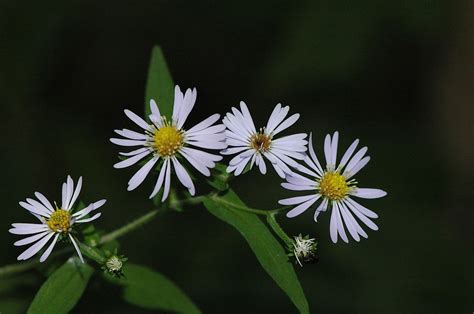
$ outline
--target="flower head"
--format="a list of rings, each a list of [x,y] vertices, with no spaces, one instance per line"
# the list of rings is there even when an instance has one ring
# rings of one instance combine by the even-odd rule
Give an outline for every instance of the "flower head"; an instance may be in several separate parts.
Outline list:
[[[129,259],[124,256],[125,255],[119,255],[116,254],[109,256],[106,261],[102,267],[103,270],[113,276],[119,278],[123,276],[123,264]]]
[[[316,251],[317,247],[316,239],[312,238],[310,239],[308,235],[304,237],[300,234],[300,235],[294,237],[294,240],[290,249],[295,257],[299,265],[303,266],[301,262],[302,260],[305,264],[309,263],[313,263],[317,261]]]
[[[54,201],[54,207],[46,197],[39,192],[35,192],[35,195],[39,201],[29,198],[19,204],[38,219],[41,223],[13,223],[9,232],[13,234],[22,235],[31,235],[14,243],[15,246],[21,246],[35,243],[18,256],[18,260],[25,260],[30,258],[37,253],[52,239],[53,239],[47,248],[40,257],[40,262],[45,261],[52,251],[59,237],[67,239],[72,243],[82,261],[83,261],[82,255],[72,234],[75,225],[92,221],[100,217],[101,213],[97,213],[91,217],[86,217],[91,213],[105,204],[106,200],[101,200],[91,204],[83,209],[74,212],[73,207],[79,195],[82,185],[82,177],[80,177],[75,188],[72,178],[69,175],[66,182],[62,184],[62,200],[60,208]]]
[[[307,142],[305,139],[307,135],[303,133],[286,136],[276,139],[275,136],[295,123],[299,118],[299,114],[294,114],[285,120],[289,110],[289,106],[283,107],[279,104],[276,105],[268,121],[266,127],[261,128],[257,131],[252,118],[248,109],[244,102],[240,102],[240,111],[233,107],[232,112],[227,114],[223,121],[227,129],[225,133],[227,138],[226,143],[230,146],[220,153],[227,155],[232,155],[237,154],[229,163],[227,170],[229,173],[233,172],[236,176],[240,175],[249,163],[251,168],[255,164],[258,166],[261,173],[265,174],[267,170],[266,166],[265,159],[269,160],[280,177],[284,178],[286,174],[291,174],[292,170],[288,166],[295,167],[299,165],[293,159],[304,160]]]
[[[326,167],[321,166],[312,145],[312,138],[310,134],[309,149],[309,154],[304,160],[307,166],[299,165],[298,170],[312,177],[310,178],[297,174],[287,176],[287,182],[281,184],[286,189],[297,191],[314,191],[309,195],[301,196],[280,200],[279,203],[283,205],[298,205],[287,213],[287,217],[291,218],[300,215],[315,203],[318,199],[322,200],[313,217],[316,222],[320,213],[330,207],[332,208],[330,227],[331,240],[336,243],[339,235],[345,242],[349,242],[344,228],[344,224],[354,240],[359,241],[361,236],[367,239],[367,235],[355,218],[356,217],[372,230],[378,230],[377,225],[370,220],[378,217],[376,213],[364,207],[351,198],[356,197],[369,199],[382,197],[387,194],[384,190],[369,188],[359,188],[353,176],[359,172],[370,160],[369,156],[364,157],[367,151],[367,147],[363,147],[354,153],[360,140],[356,140],[349,146],[336,168],[338,139],[338,131],[332,137],[328,134],[325,139],[324,148]]]
[[[134,190],[143,182],[150,171],[158,164],[160,169],[156,185],[149,198],[153,197],[163,188],[162,202],[166,200],[169,194],[171,177],[171,172],[173,168],[179,180],[188,190],[191,195],[195,194],[194,184],[190,176],[182,164],[183,159],[187,160],[190,164],[205,176],[210,176],[210,168],[214,167],[216,162],[223,158],[218,155],[211,154],[201,149],[223,149],[227,147],[224,134],[225,126],[221,124],[213,125],[220,117],[218,113],[211,116],[189,129],[184,129],[184,123],[194,106],[197,95],[196,89],[187,89],[184,95],[176,85],[173,112],[171,120],[161,115],[155,100],[150,101],[151,114],[149,116],[150,124],[129,110],[125,110],[125,114],[136,124],[143,129],[141,133],[126,129],[114,131],[125,139],[112,138],[110,142],[122,146],[131,147],[136,146],[141,147],[133,151],[119,154],[128,158],[115,164],[114,168],[124,168],[133,165],[147,157],[147,161],[135,174],[128,183],[128,191]]]

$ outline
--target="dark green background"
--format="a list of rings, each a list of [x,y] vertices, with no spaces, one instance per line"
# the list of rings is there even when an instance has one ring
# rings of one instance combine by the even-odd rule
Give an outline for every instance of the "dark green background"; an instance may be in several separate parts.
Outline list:
[[[311,210],[293,220],[279,219],[289,234],[305,233],[319,238],[320,264],[296,268],[313,312],[471,312],[474,308],[472,259],[472,112],[473,16],[472,3],[451,1],[363,1],[182,2],[178,1],[1,1],[0,6],[0,45],[1,183],[0,264],[13,263],[21,250],[11,244],[18,238],[7,233],[10,223],[32,221],[32,217],[16,203],[40,190],[51,199],[60,199],[60,185],[67,175],[84,176],[83,196],[87,202],[105,197],[109,200],[97,225],[109,231],[152,208],[147,198],[153,187],[151,178],[134,192],[126,192],[126,183],[136,169],[113,170],[119,149],[108,141],[114,128],[132,127],[122,110],[127,107],[141,115],[150,50],[154,44],[161,44],[176,83],[183,88],[197,86],[198,100],[190,124],[216,112],[224,113],[241,100],[247,101],[257,124],[263,125],[277,101],[291,105],[291,111],[301,113],[300,121],[288,132],[313,132],[319,156],[325,133],[340,130],[342,150],[356,138],[368,146],[372,161],[357,177],[361,187],[379,187],[389,192],[387,198],[361,202],[378,213],[379,232],[370,231],[368,241],[332,244],[329,239],[329,213],[323,214],[318,224],[313,222]],[[239,234],[207,213],[203,208],[196,207],[164,216],[122,240],[123,253],[133,261],[148,265],[174,279],[206,313],[295,312],[294,307],[260,267]],[[274,207],[278,199],[292,194],[279,187],[280,179],[274,175],[263,176],[254,171],[235,180],[234,187],[250,206],[266,209]],[[136,313],[141,311],[120,301],[120,291],[95,279],[74,312],[81,313]],[[8,281],[0,282],[0,313],[22,313],[42,281],[40,273],[24,277],[17,288]]]

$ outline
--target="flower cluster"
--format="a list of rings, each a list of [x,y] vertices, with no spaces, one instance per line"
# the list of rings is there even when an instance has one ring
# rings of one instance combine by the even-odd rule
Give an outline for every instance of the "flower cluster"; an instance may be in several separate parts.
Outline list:
[[[279,200],[280,205],[295,206],[286,215],[291,218],[301,214],[320,200],[313,217],[316,222],[320,213],[331,209],[330,236],[335,244],[339,238],[348,243],[347,231],[354,240],[359,241],[361,237],[367,238],[367,234],[361,226],[360,222],[372,230],[377,230],[377,225],[371,220],[377,218],[377,214],[355,201],[354,197],[367,199],[383,197],[387,193],[379,189],[359,188],[354,177],[371,159],[366,155],[367,146],[356,151],[359,140],[353,142],[338,162],[337,155],[339,134],[327,135],[324,141],[325,168],[321,164],[313,147],[312,134],[300,133],[282,136],[280,135],[298,121],[299,113],[289,115],[289,106],[276,105],[271,113],[265,126],[257,128],[246,104],[242,101],[239,108],[232,107],[220,122],[220,115],[215,113],[192,127],[186,127],[186,122],[195,105],[197,97],[196,89],[187,89],[184,93],[176,85],[172,117],[162,116],[156,101],[150,100],[150,114],[144,119],[127,109],[123,112],[138,127],[139,131],[127,129],[114,130],[121,137],[109,139],[113,143],[133,150],[120,153],[120,161],[115,164],[114,168],[124,168],[139,164],[139,168],[128,182],[128,191],[134,190],[143,183],[148,175],[156,170],[156,180],[149,198],[159,197],[163,203],[168,199],[171,189],[171,177],[173,173],[192,197],[196,194],[195,177],[190,171],[194,169],[205,176],[211,176],[211,170],[224,156],[233,155],[226,168],[228,173],[238,176],[256,166],[262,174],[266,174],[268,162],[284,181],[283,188],[293,191],[307,191],[308,194]],[[59,239],[72,243],[81,259],[81,251],[74,236],[77,232],[76,225],[99,219],[100,213],[93,214],[106,200],[98,201],[76,211],[74,205],[82,188],[82,177],[78,180],[75,190],[73,181],[69,175],[62,187],[62,206],[53,206],[43,194],[36,192],[37,201],[29,198],[19,204],[38,219],[40,223],[14,223],[10,233],[29,236],[16,242],[16,247],[33,243],[17,260],[25,260],[36,254],[52,240],[40,258],[41,263],[48,257]],[[312,261],[315,257],[316,244],[313,238],[294,237],[292,251],[298,263]],[[104,266],[111,273],[120,274],[124,260],[122,256],[113,255],[108,258]]]

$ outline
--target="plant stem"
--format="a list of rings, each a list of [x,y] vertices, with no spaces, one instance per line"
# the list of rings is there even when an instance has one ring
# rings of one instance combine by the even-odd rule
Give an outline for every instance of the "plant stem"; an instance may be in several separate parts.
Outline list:
[[[215,195],[211,195],[210,198],[217,202],[234,208],[239,210],[248,212],[260,215],[266,215],[266,216],[278,213],[280,211],[285,209],[287,207],[284,207],[272,210],[262,210],[250,208],[233,203],[219,197],[219,196]]]
[[[277,221],[274,214],[269,214],[271,215],[267,215],[267,221],[270,226],[273,230],[287,246],[287,247],[291,247],[293,245],[293,241],[280,226]]]
[[[158,209],[153,209],[153,210],[142,216],[123,226],[103,236],[100,241],[100,244],[103,244],[109,242],[118,238],[136,229],[150,221],[159,213]]]

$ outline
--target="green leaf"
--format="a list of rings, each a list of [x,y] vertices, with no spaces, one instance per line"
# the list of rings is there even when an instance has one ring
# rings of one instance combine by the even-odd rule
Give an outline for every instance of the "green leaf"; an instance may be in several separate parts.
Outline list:
[[[70,259],[52,274],[42,286],[36,295],[28,310],[28,314],[40,313],[66,313],[70,312],[79,300],[83,293],[94,270],[88,265],[83,263],[76,257]]]
[[[124,299],[131,304],[148,309],[169,311],[181,313],[201,313],[194,303],[186,296],[182,290],[171,281],[163,275],[146,267],[130,263],[124,264],[124,278],[121,279],[124,285]]]
[[[169,71],[165,58],[161,49],[159,46],[155,46],[152,51],[147,80],[145,96],[145,112],[146,118],[151,113],[150,106],[150,100],[153,99],[158,105],[161,115],[171,119],[172,114],[174,97],[174,83]]]
[[[289,261],[285,250],[282,246],[275,238],[267,227],[256,214],[251,213],[236,209],[231,204],[241,207],[245,205],[233,191],[229,190],[225,195],[220,197],[216,196],[207,198],[204,202],[205,207],[215,216],[231,225],[239,231],[246,240],[262,266],[278,285],[288,296],[301,313],[309,313],[309,306],[299,281],[294,270],[293,266]]]

